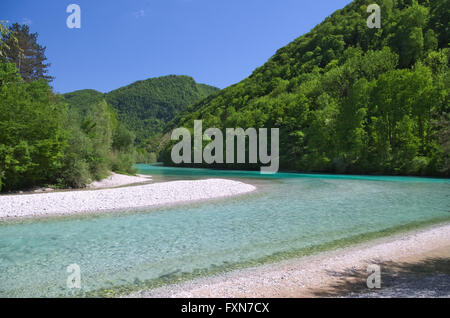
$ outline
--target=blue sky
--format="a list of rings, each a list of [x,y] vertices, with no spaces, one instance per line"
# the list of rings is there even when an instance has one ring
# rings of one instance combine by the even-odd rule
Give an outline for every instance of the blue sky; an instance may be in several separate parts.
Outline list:
[[[51,64],[50,72],[56,79],[52,84],[56,92],[62,93],[88,88],[106,92],[142,79],[173,74],[190,75],[198,82],[223,88],[240,81],[251,74],[254,69],[262,65],[280,48],[311,29],[336,10],[348,4],[351,0],[145,0],[1,0],[0,5],[0,20],[30,24],[32,32],[39,32],[39,43],[47,47],[46,54]],[[81,7],[81,29],[69,29],[66,25],[66,7],[73,2]]]

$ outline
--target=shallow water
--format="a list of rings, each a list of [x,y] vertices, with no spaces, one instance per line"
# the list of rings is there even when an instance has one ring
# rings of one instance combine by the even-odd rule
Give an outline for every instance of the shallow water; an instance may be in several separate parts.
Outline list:
[[[137,285],[145,281],[161,279],[183,273],[190,273],[258,260],[272,255],[321,245],[362,234],[380,231],[417,222],[431,222],[438,219],[450,218],[450,180],[421,178],[283,174],[272,176],[261,176],[258,172],[214,171],[199,169],[184,169],[142,165],[139,172],[153,175],[155,181],[213,177],[239,179],[257,185],[259,192],[230,199],[146,211],[97,216],[61,218],[0,224],[0,296],[66,296],[75,293],[66,289],[67,265],[78,264],[81,269],[82,292]]]

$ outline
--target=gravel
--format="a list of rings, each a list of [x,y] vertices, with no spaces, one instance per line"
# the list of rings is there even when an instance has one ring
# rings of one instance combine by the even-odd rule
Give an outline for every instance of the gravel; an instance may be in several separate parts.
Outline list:
[[[151,176],[140,175],[134,176],[123,175],[123,174],[112,173],[110,176],[100,181],[95,181],[88,185],[87,187],[92,189],[109,188],[140,183],[148,182],[151,181]]]
[[[450,298],[450,275],[442,274],[436,274],[423,277],[421,276],[406,275],[401,277],[390,278],[386,283],[386,279],[383,280],[384,287],[379,290],[371,292],[355,293],[351,293],[346,297],[351,298]]]
[[[111,189],[71,191],[48,193],[0,196],[0,219],[6,219],[36,217],[85,213],[93,213],[144,208],[185,202],[220,198],[252,192],[256,189],[254,186],[237,181],[221,179],[206,179],[208,180],[180,181],[160,183]]]
[[[145,290],[133,293],[127,296],[133,298],[137,297],[152,298],[168,297],[183,298],[235,298],[310,297],[371,297],[375,296],[382,297],[450,297],[450,287],[437,286],[433,291],[433,281],[448,282],[448,276],[437,273],[432,273],[416,280],[401,280],[414,283],[412,285],[404,284],[387,286],[375,294],[366,287],[367,273],[367,265],[372,264],[404,264],[401,262],[415,262],[423,260],[422,256],[435,251],[432,257],[450,258],[449,252],[450,240],[450,225],[447,224],[405,234],[398,235],[351,247],[302,258],[231,272],[220,275],[198,279],[179,284],[171,285],[152,290]],[[351,286],[357,286],[363,290],[353,294],[346,291],[345,276],[349,273],[363,273],[359,280]],[[382,272],[389,269],[382,267]],[[422,285],[428,282],[428,286]]]

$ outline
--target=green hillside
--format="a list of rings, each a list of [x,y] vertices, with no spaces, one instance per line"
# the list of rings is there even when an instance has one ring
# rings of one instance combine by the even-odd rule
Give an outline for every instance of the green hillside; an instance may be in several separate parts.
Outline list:
[[[105,98],[104,94],[95,90],[90,89],[86,89],[64,94],[63,96],[68,103],[71,107],[75,107],[79,109],[84,111],[88,110],[90,105],[100,102]]]
[[[169,127],[192,127],[194,119],[203,119],[203,127],[231,128],[236,127],[280,127],[280,163],[282,169],[311,172],[365,173],[390,174],[450,175],[449,110],[449,41],[450,1],[440,0],[355,0],[345,8],[336,12],[312,30],[281,49],[261,67],[255,70],[250,77],[189,107],[174,120]],[[375,2],[381,6],[382,28],[368,29],[366,22],[370,14],[366,12],[367,6]],[[170,165],[170,143],[161,157]]]
[[[136,134],[136,139],[137,143],[141,143],[150,137],[162,132],[168,122],[174,118],[176,114],[183,110],[188,106],[217,91],[218,89],[214,87],[202,84],[197,84],[191,77],[170,75],[165,77],[153,78],[136,82],[132,84],[118,89],[106,94],[106,101],[117,110],[119,119],[125,126]]]

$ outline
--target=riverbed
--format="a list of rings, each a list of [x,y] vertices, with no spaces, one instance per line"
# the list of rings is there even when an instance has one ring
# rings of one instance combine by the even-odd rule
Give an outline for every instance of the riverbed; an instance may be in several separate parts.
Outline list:
[[[258,172],[216,171],[201,169],[187,169],[140,165],[140,173],[152,175],[154,182],[217,178],[234,180],[255,186],[257,190],[241,196],[165,207],[156,207],[145,210],[116,212],[111,214],[100,214],[2,222],[0,228],[0,297],[86,296],[115,296],[196,278],[310,255],[323,251],[335,249],[377,238],[450,220],[449,205],[450,181],[446,179],[395,177],[314,175],[281,173],[273,176],[261,176]],[[67,289],[67,275],[67,267],[72,264],[80,265],[81,289]]]

